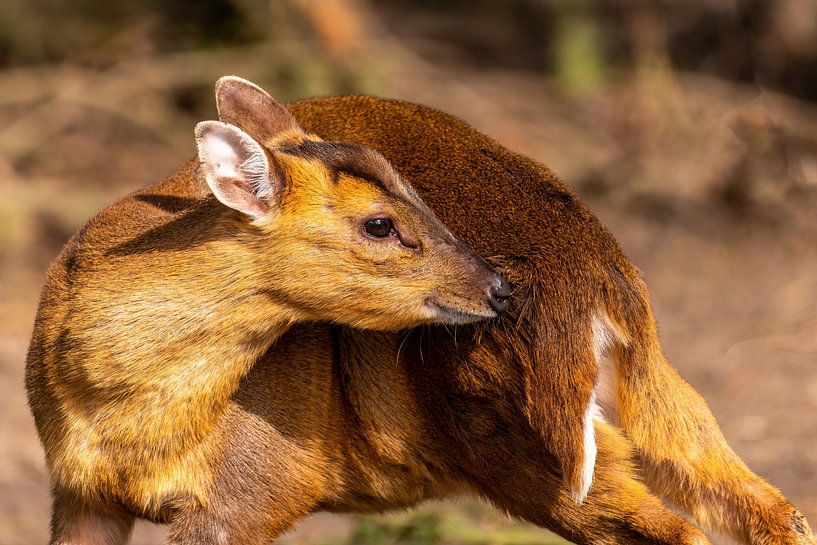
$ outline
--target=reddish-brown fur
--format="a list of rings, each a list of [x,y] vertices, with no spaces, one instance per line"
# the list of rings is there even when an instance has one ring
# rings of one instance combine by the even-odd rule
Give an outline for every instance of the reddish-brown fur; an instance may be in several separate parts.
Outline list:
[[[750,544],[812,544],[816,542],[805,520],[778,491],[751,472],[726,443],[704,400],[676,373],[663,357],[645,285],[610,233],[557,177],[543,166],[507,150],[454,117],[420,106],[360,96],[305,101],[290,108],[304,126],[326,137],[356,140],[382,152],[407,178],[443,221],[482,255],[492,256],[516,287],[515,310],[492,324],[477,326],[470,337],[458,332],[459,345],[472,340],[475,348],[458,349],[446,331],[429,332],[425,346],[419,339],[403,351],[416,353],[427,346],[423,368],[409,374],[415,382],[425,380],[425,371],[442,373],[422,391],[446,389],[434,399],[435,415],[450,407],[449,439],[460,438],[459,454],[478,463],[466,480],[499,506],[581,542],[636,542],[642,540],[685,542],[692,533],[647,496],[626,464],[632,450],[649,489],[691,515],[702,527]],[[591,390],[601,374],[593,343],[593,318],[605,313],[611,323],[609,354],[614,365],[612,412],[616,413],[626,440],[616,430],[597,422],[600,458],[588,500],[579,507],[566,500],[548,508],[547,497],[565,498],[564,487],[548,486],[538,473],[562,474],[567,485],[575,490],[575,472],[582,442],[577,433]],[[517,403],[512,417],[493,419],[509,398]],[[502,449],[491,442],[513,436],[519,426],[524,430]],[[491,420],[500,420],[508,426],[491,426]],[[485,445],[474,439],[488,437]]]
[[[154,518],[176,503],[205,502],[214,475],[209,463],[221,450],[209,443],[212,430],[242,377],[277,338],[299,320],[325,320],[366,328],[393,330],[434,322],[465,323],[492,316],[502,309],[508,288],[496,272],[441,224],[381,155],[358,144],[330,143],[302,132],[289,112],[258,87],[237,78],[224,78],[216,88],[221,117],[250,105],[265,112],[264,134],[251,136],[234,125],[214,121],[200,123],[196,130],[200,164],[183,169],[176,179],[185,186],[168,192],[168,184],[138,192],[97,215],[69,241],[47,275],[29,352],[26,379],[31,408],[46,452],[54,498],[53,543],[104,542],[127,535],[129,526],[115,513],[123,508]],[[388,226],[379,235],[366,227],[373,218]]]
[[[374,334],[326,324],[298,325],[280,338],[252,369],[201,442],[206,455],[201,468],[213,477],[199,498],[180,489],[152,518],[171,522],[172,543],[267,543],[304,515],[316,511],[377,511],[458,494],[478,494],[516,516],[549,528],[578,543],[707,543],[701,531],[664,507],[658,496],[678,505],[701,526],[756,545],[816,543],[805,521],[778,491],[750,472],[729,448],[702,398],[674,372],[662,355],[645,285],[616,242],[574,194],[544,166],[508,151],[456,118],[421,106],[366,97],[305,100],[290,107],[302,126],[326,138],[361,142],[383,153],[455,233],[502,269],[515,288],[510,310],[498,320],[452,330],[438,327]],[[574,500],[585,456],[584,416],[599,380],[612,380],[614,391],[606,403],[621,427],[595,420],[597,454],[592,487],[583,503]],[[182,214],[186,203],[202,194],[200,172],[191,164],[147,192],[173,199],[180,207],[161,212],[132,197],[115,205],[114,214]],[[147,513],[121,505],[96,516],[114,530]],[[253,126],[263,112],[247,112],[247,132],[267,130]],[[612,359],[612,376],[604,376],[601,358]],[[55,527],[72,515],[55,513]],[[55,270],[66,270],[65,257]]]

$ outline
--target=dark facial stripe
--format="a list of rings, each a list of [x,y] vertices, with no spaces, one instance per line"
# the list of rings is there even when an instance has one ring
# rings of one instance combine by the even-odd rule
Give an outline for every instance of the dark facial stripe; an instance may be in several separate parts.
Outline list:
[[[292,156],[321,161],[334,173],[334,180],[341,173],[345,173],[367,181],[382,191],[404,199],[406,192],[401,181],[386,159],[376,152],[364,146],[358,144],[345,142],[327,142],[306,140],[301,143],[283,146],[275,150]]]
[[[461,244],[455,236],[437,219],[435,215],[408,184],[401,179],[384,156],[372,149],[356,143],[346,142],[329,142],[310,140],[305,140],[298,144],[285,145],[275,149],[275,151],[293,156],[322,162],[331,172],[336,184],[340,173],[345,173],[368,182],[381,191],[408,205],[425,218],[426,229],[451,244]]]

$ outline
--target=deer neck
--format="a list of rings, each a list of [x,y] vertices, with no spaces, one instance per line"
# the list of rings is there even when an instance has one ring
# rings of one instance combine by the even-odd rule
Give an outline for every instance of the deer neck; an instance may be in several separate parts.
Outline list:
[[[297,313],[275,298],[278,282],[270,264],[264,270],[239,251],[221,245],[217,248],[208,248],[196,257],[196,268],[199,272],[185,282],[184,293],[180,294],[180,299],[187,308],[175,316],[164,314],[166,330],[176,330],[162,350],[174,360],[167,361],[178,373],[169,383],[176,392],[184,392],[183,398],[201,399],[205,406],[220,406],[229,399],[238,387],[240,381],[255,363],[298,319]]]

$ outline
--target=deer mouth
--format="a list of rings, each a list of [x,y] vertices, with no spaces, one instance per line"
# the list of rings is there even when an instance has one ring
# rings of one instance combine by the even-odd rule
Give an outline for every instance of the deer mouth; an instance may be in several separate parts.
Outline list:
[[[435,299],[431,299],[426,302],[427,307],[431,309],[433,313],[432,317],[435,322],[451,324],[466,324],[496,317],[497,313],[490,310],[476,310],[457,308],[446,305]]]

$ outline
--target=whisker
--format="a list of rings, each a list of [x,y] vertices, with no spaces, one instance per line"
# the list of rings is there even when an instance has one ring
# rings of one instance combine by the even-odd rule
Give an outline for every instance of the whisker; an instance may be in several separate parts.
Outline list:
[[[421,326],[420,333],[419,352],[420,350],[421,362],[423,366],[425,366],[422,340],[423,342],[423,335],[425,331],[426,326]]]
[[[396,364],[399,365],[399,358],[403,347],[411,334],[411,330],[407,330],[409,331],[405,331],[405,335],[398,348],[396,359]]]

